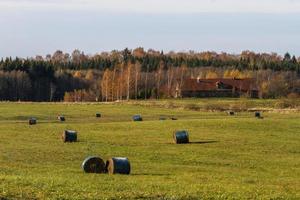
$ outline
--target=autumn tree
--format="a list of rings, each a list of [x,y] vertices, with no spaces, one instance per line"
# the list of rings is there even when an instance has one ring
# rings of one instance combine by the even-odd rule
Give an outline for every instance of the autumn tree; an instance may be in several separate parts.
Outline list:
[[[167,96],[170,97],[171,97],[171,91],[173,82],[174,74],[174,69],[172,67],[168,67],[167,72]]]
[[[131,80],[132,76],[131,76],[133,65],[130,61],[127,65],[126,74],[127,78],[126,82],[127,80],[127,100],[131,99],[130,98],[130,92]]]
[[[138,97],[138,86],[140,77],[141,69],[141,65],[138,61],[134,66],[135,66],[135,99],[139,98]]]
[[[208,71],[205,78],[208,79],[212,79],[219,78],[218,74],[214,71]]]
[[[101,83],[102,96],[106,102],[109,100],[109,94],[111,90],[110,91],[111,81],[111,71],[108,69],[106,69],[104,73],[102,78]]]
[[[181,64],[180,71],[180,86],[179,84],[180,90],[181,90],[183,86],[184,74],[185,74],[187,70],[187,67],[184,63],[182,66]]]
[[[159,92],[160,93],[161,80],[163,72],[163,70],[164,66],[162,62],[161,62],[157,71],[156,76],[156,97],[158,100],[160,96]]]

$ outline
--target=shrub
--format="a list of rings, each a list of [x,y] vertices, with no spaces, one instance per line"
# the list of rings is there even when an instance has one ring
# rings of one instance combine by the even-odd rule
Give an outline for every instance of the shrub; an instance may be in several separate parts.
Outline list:
[[[200,106],[196,104],[188,104],[184,106],[185,109],[192,110],[196,110],[196,111],[200,110]]]
[[[283,109],[286,108],[293,108],[297,107],[297,102],[290,99],[283,99],[279,100],[279,101],[275,103],[275,108]]]
[[[287,96],[287,98],[291,99],[295,99],[300,98],[300,95],[297,93],[289,93]]]

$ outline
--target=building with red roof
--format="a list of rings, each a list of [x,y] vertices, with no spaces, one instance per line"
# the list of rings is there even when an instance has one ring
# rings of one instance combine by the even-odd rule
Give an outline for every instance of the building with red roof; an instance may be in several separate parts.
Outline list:
[[[258,93],[259,91],[256,85],[255,79],[250,78],[240,79],[236,78],[228,79],[223,78],[209,79],[198,79],[190,78],[192,79],[187,79],[183,81],[182,85],[177,84],[176,91],[176,96],[179,97],[236,97],[247,96],[253,98],[258,98]]]

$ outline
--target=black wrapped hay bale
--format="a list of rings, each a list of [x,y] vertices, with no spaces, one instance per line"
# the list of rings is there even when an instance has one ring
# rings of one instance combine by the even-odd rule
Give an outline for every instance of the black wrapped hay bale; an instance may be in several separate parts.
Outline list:
[[[33,125],[37,124],[37,119],[33,117],[29,119],[29,125]]]
[[[261,113],[259,112],[255,112],[255,116],[256,118],[260,118],[261,117]]]
[[[108,160],[107,160],[106,164],[106,168],[109,174],[130,174],[131,168],[130,163],[128,159],[128,158],[119,157],[115,157]]]
[[[90,156],[84,160],[82,164],[82,168],[85,173],[106,173],[106,167],[104,162],[100,157],[94,156]]]
[[[65,121],[65,117],[63,115],[59,115],[61,116],[58,116],[58,120],[62,122],[63,122]]]
[[[189,143],[189,135],[187,131],[183,130],[179,131],[175,131],[173,135],[175,143],[178,144],[182,144]]]
[[[65,130],[63,133],[62,138],[64,142],[77,142],[77,132],[72,130]]]
[[[234,111],[230,111],[227,113],[231,116],[234,116],[235,114],[235,112]]]
[[[101,113],[96,113],[96,118],[101,118]]]
[[[140,116],[142,115],[135,115],[132,117],[133,121],[143,121],[142,117]]]

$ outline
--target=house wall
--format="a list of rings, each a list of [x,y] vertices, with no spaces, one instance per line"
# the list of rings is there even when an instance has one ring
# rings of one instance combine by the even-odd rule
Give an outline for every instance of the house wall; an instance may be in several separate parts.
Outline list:
[[[203,97],[201,98],[210,97],[240,97],[240,94],[238,92],[234,92],[233,94],[232,90],[223,90],[217,91],[219,90],[215,90],[213,91],[183,91],[181,95],[183,96],[181,97]]]
[[[258,98],[258,91],[255,90],[247,92],[240,91],[224,90],[214,90],[212,91],[184,91],[181,93],[181,97],[197,97],[201,98],[212,97],[228,97],[237,98],[242,96],[243,95],[247,95],[252,98]]]

